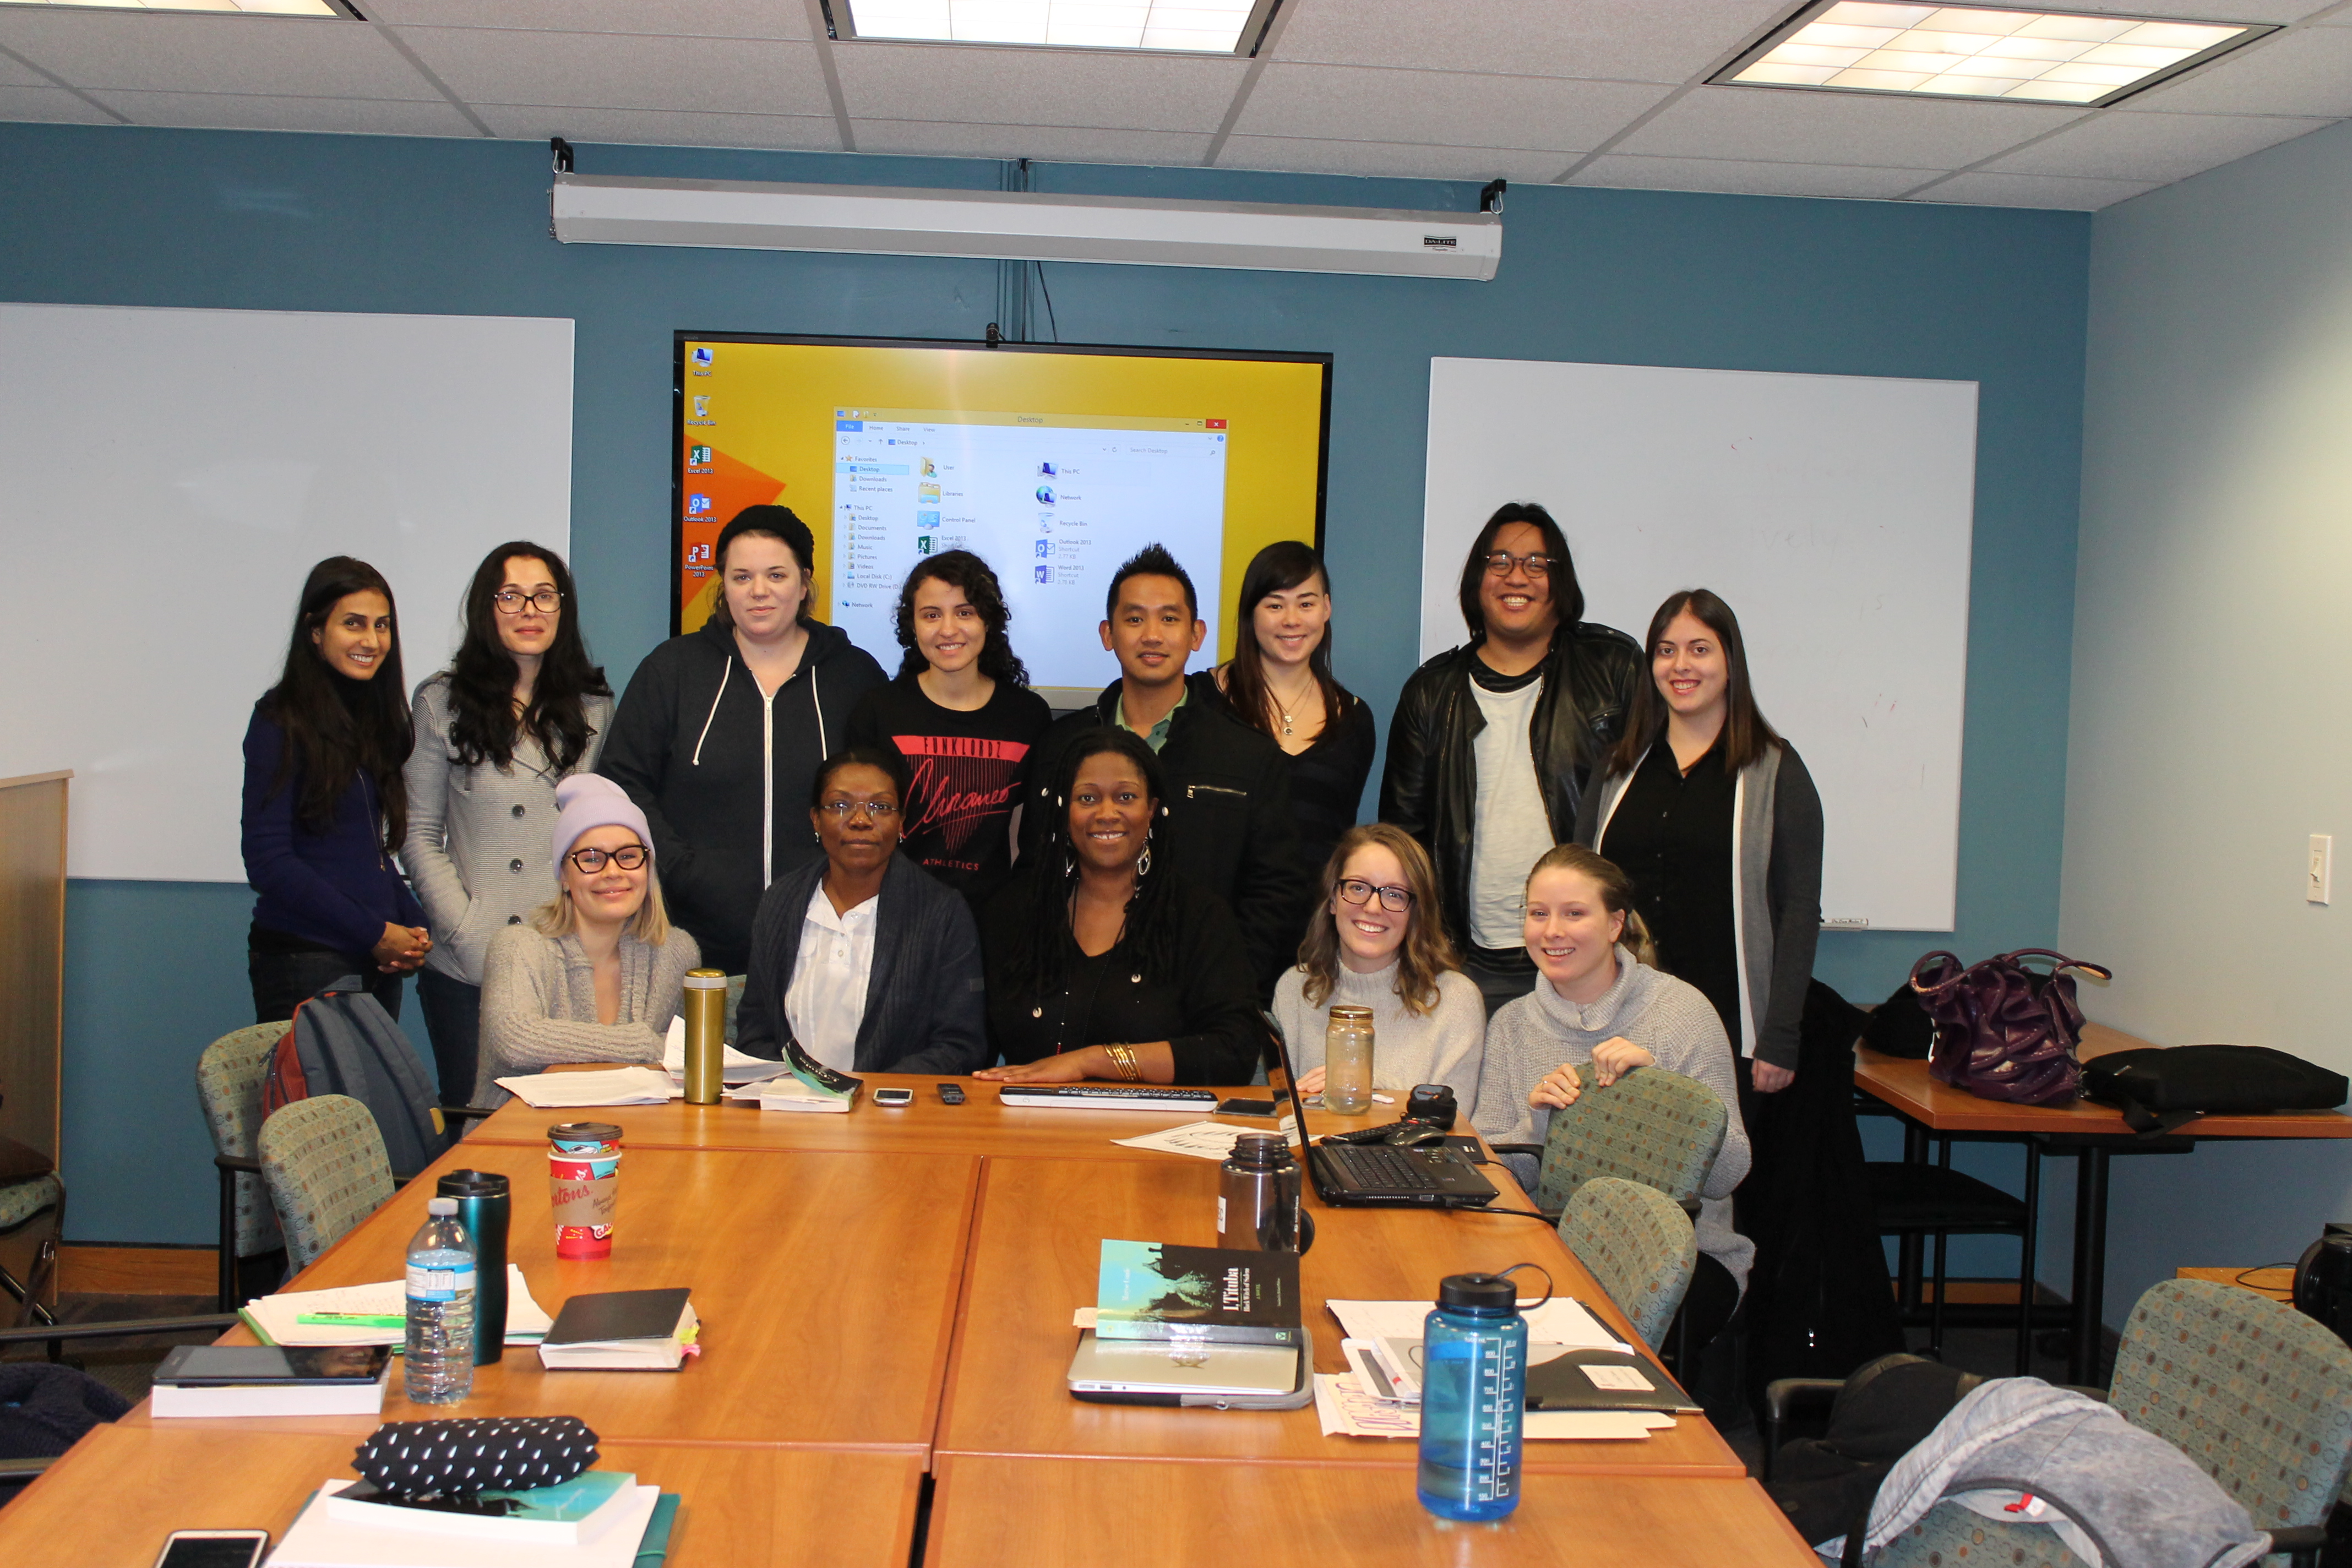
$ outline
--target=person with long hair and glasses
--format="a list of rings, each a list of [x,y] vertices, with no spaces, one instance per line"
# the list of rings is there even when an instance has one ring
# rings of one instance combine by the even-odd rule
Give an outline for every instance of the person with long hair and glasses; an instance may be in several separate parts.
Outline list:
[[[851,716],[848,732],[853,744],[894,750],[906,760],[909,774],[900,823],[901,855],[980,907],[1009,876],[1013,855],[1012,817],[1021,803],[1028,756],[1054,721],[1046,701],[1028,688],[1028,674],[1005,636],[1010,616],[997,576],[981,557],[962,549],[922,558],[909,574],[899,595],[895,631],[905,654],[896,679],[869,692]]]
[[[402,770],[413,744],[392,588],[375,567],[348,556],[333,556],[316,564],[305,583],[279,680],[257,701],[243,743],[241,849],[248,881],[257,894],[248,938],[248,971],[257,1023],[289,1020],[300,1002],[341,978],[354,975],[396,1017],[404,978],[425,962],[433,946],[423,911],[395,866],[391,853],[406,832],[407,805]]]
[[[709,621],[656,647],[636,668],[622,697],[597,770],[624,786],[646,816],[675,921],[695,933],[706,962],[732,974],[745,971],[753,921],[764,889],[781,876],[820,857],[803,814],[811,781],[824,758],[847,742],[847,720],[864,696],[887,679],[877,663],[841,631],[809,614],[816,569],[814,538],[788,507],[757,504],[744,509],[722,530],[713,553],[722,589]]]
[[[1792,1083],[1799,1053],[1801,1022],[1819,936],[1823,816],[1819,795],[1798,752],[1766,722],[1754,698],[1738,620],[1722,598],[1703,587],[1669,595],[1654,616],[1647,633],[1651,678],[1636,692],[1626,730],[1580,805],[1574,837],[1623,867],[1633,880],[1635,907],[1657,940],[1661,966],[1705,994],[1735,1045],[1745,1089],[1772,1094]]]
[[[1641,649],[1621,630],[1581,621],[1584,599],[1563,532],[1543,506],[1516,502],[1499,508],[1480,531],[1465,560],[1457,596],[1471,640],[1428,660],[1406,681],[1391,731],[1378,816],[1420,840],[1437,868],[1445,926],[1490,1011],[1532,987],[1538,973],[1519,939],[1521,894],[1528,869],[1545,851],[1570,837],[1588,779],[1617,740],[1641,679]]]
[[[1269,736],[1287,759],[1299,862],[1310,879],[1320,875],[1334,846],[1357,820],[1378,739],[1370,707],[1340,685],[1331,671],[1332,607],[1327,569],[1314,548],[1297,541],[1279,541],[1257,552],[1245,569],[1237,605],[1234,658],[1194,681],[1210,679],[1239,721]]]
[[[571,575],[557,552],[517,540],[494,548],[479,565],[465,595],[463,637],[448,667],[418,686],[413,702],[415,746],[404,771],[410,811],[401,858],[424,905],[436,946],[418,975],[418,992],[441,1085],[450,1098],[469,1091],[475,1082],[483,961],[492,937],[505,926],[520,924],[544,900],[557,784],[570,773],[593,770],[610,721],[614,699],[601,669],[591,662],[579,626]]]
[[[1244,1084],[1258,1068],[1264,1035],[1254,979],[1237,925],[1223,901],[1190,881],[1154,849],[1167,791],[1158,758],[1142,737],[1125,729],[1097,726],[1063,751],[1045,800],[1049,817],[1038,853],[990,904],[982,923],[990,1040],[1007,1063],[974,1076],[1010,1082],[1065,1082],[1097,1079],[1193,1084]]]
[[[1331,1005],[1359,1005],[1371,1008],[1374,1031],[1373,1088],[1401,1093],[1424,1082],[1449,1084],[1465,1118],[1476,1110],[1486,1020],[1480,992],[1459,966],[1437,914],[1435,873],[1419,843],[1391,824],[1352,826],[1340,837],[1321,873],[1322,904],[1309,921],[1297,963],[1276,984],[1272,1011],[1286,1042],[1302,1094],[1318,1093],[1323,1088],[1325,1043]]]

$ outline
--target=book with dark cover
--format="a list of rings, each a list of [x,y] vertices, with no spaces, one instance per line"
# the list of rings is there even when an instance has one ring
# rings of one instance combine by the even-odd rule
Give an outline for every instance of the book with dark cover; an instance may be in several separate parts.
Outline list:
[[[675,1338],[690,1294],[687,1287],[576,1295],[565,1302],[542,1342],[548,1347],[638,1341],[660,1342]]]
[[[1099,1340],[1183,1340],[1294,1346],[1302,1342],[1298,1257],[1291,1253],[1214,1248],[1106,1239],[1101,1244],[1095,1333]]]

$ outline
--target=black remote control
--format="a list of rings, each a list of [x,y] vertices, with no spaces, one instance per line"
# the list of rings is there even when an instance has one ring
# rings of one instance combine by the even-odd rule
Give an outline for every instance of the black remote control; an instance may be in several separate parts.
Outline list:
[[[938,1095],[944,1105],[956,1106],[965,1103],[966,1096],[964,1089],[958,1084],[943,1082],[937,1085]]]

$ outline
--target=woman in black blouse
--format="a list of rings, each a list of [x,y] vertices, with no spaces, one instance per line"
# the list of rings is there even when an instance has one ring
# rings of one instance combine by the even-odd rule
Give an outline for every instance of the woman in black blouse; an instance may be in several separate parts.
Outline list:
[[[1192,1084],[1241,1084],[1253,1078],[1265,1032],[1238,928],[1224,903],[1151,858],[1151,831],[1163,816],[1164,786],[1156,757],[1141,738],[1121,728],[1090,729],[1060,760],[1045,842],[981,921],[990,1042],[1008,1064],[974,1076],[1011,1082],[1070,1082],[1087,1079]]]
[[[1288,759],[1300,863],[1310,883],[1318,879],[1339,837],[1355,825],[1376,746],[1375,723],[1369,705],[1339,686],[1330,670],[1331,606],[1327,573],[1318,552],[1303,542],[1283,540],[1261,549],[1245,569],[1238,601],[1235,658],[1196,680],[1212,680],[1238,721],[1270,736]]]

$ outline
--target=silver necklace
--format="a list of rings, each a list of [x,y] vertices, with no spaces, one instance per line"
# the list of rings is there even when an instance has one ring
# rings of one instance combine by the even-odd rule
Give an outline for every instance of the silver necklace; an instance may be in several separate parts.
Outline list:
[[[1295,736],[1293,708],[1300,705],[1300,700],[1309,693],[1318,690],[1318,685],[1311,675],[1297,698],[1286,702],[1270,681],[1266,681],[1266,689],[1281,715],[1282,734],[1286,737]]]

